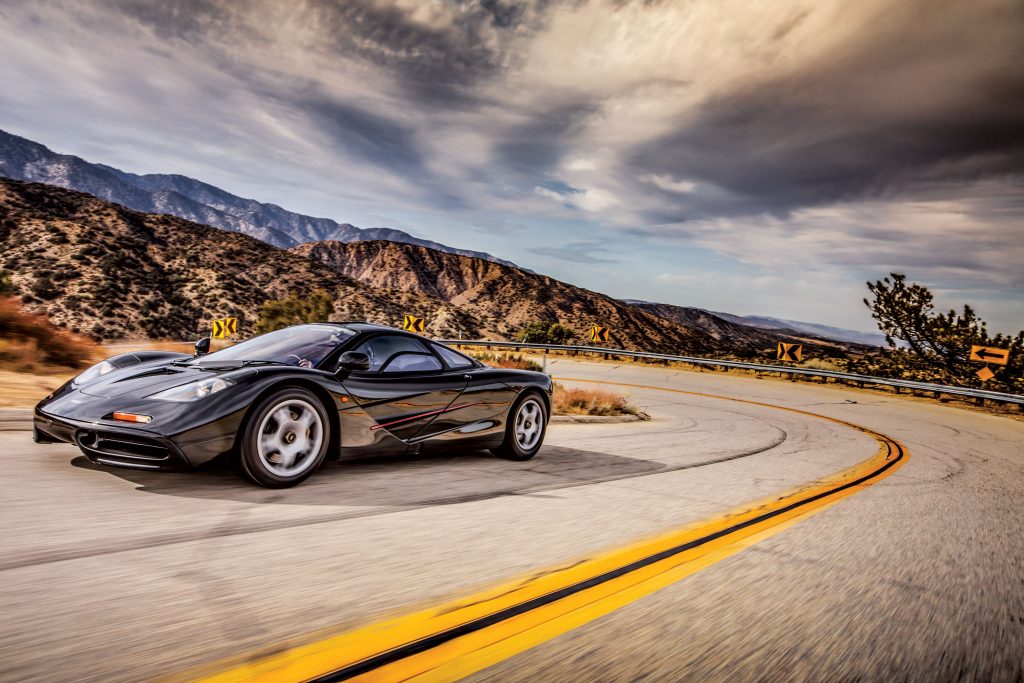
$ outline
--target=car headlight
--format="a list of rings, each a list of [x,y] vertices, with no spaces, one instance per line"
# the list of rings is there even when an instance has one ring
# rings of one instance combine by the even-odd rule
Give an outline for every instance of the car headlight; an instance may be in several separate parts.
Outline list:
[[[105,360],[100,363],[93,366],[83,372],[72,380],[72,385],[76,387],[80,386],[106,374],[116,369],[115,365],[110,362]]]
[[[170,388],[147,397],[153,399],[177,402],[190,402],[202,399],[225,389],[234,384],[229,380],[222,378],[209,378]]]

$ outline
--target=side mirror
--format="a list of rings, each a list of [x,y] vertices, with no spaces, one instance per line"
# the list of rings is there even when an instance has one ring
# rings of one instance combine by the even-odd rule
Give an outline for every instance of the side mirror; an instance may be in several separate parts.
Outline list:
[[[195,350],[195,356],[198,357],[205,355],[209,353],[211,342],[210,337],[205,337],[195,342],[194,346]]]
[[[371,363],[369,355],[365,353],[354,351],[350,351],[342,354],[339,360],[338,366],[338,370],[347,372],[360,371],[366,371],[370,369]]]

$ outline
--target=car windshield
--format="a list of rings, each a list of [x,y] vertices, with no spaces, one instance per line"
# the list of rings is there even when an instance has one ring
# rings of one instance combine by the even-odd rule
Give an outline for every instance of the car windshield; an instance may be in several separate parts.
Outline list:
[[[286,328],[255,337],[198,359],[200,363],[231,361],[252,361],[275,362],[304,367],[314,367],[342,342],[354,336],[354,332],[343,327],[330,325],[300,325]]]

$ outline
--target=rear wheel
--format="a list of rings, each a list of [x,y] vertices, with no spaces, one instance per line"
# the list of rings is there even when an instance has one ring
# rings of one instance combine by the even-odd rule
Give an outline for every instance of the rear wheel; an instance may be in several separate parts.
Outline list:
[[[491,450],[495,455],[508,459],[522,461],[531,459],[541,448],[546,430],[547,420],[547,411],[543,399],[536,393],[531,391],[519,399],[510,412],[506,427],[505,437],[500,447]]]
[[[324,459],[330,438],[330,423],[323,405],[313,394],[301,388],[291,387],[277,392],[265,398],[256,406],[247,421],[240,448],[240,468],[245,477],[254,483],[268,488],[284,488],[299,484],[311,475]]]

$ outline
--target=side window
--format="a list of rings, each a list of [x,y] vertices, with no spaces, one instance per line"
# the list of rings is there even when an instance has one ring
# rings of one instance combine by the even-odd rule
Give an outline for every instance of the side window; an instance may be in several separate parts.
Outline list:
[[[475,364],[467,357],[456,351],[440,344],[431,343],[433,350],[444,360],[449,368],[456,369],[471,367]]]
[[[384,365],[380,372],[385,374],[390,373],[423,371],[442,370],[441,362],[433,355],[425,353],[416,353],[402,352],[392,356]]]
[[[368,354],[370,361],[369,372],[378,372],[394,356],[400,353],[411,353],[425,354],[427,350],[424,345],[414,338],[397,335],[382,335],[371,338],[353,350]]]

